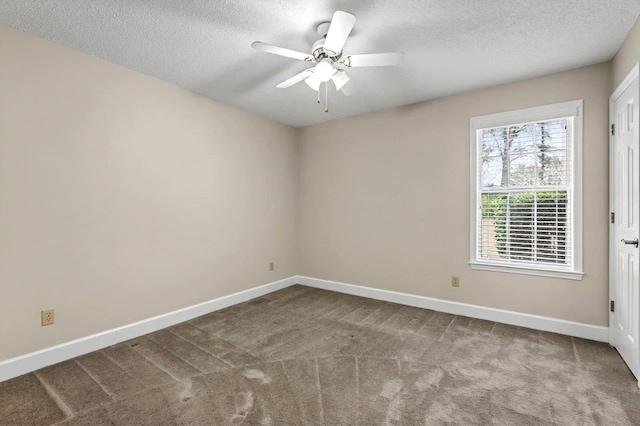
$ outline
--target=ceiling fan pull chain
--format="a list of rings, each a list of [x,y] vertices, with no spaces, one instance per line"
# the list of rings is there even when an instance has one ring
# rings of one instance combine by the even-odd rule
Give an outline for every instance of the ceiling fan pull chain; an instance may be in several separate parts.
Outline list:
[[[328,92],[327,85],[328,87],[328,82],[325,82],[325,113],[328,113],[329,109],[328,104]]]
[[[317,95],[317,103],[319,104],[321,103],[320,96],[320,88],[318,88]]]

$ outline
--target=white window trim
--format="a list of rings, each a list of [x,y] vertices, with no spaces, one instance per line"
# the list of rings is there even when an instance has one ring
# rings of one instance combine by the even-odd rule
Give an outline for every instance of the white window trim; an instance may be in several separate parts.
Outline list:
[[[470,251],[470,265],[472,269],[488,271],[514,273],[577,280],[581,280],[583,276],[582,199],[582,147],[583,125],[583,100],[572,101],[513,111],[470,118],[470,157],[471,161],[470,192],[470,234],[471,238]],[[573,269],[525,265],[521,266],[513,265],[505,265],[498,262],[481,260],[477,259],[477,228],[478,198],[480,194],[478,190],[477,130],[486,128],[499,127],[520,123],[551,120],[561,118],[573,118],[573,139],[572,156],[573,166],[572,189],[573,201],[571,210],[573,225],[571,243],[574,256]]]

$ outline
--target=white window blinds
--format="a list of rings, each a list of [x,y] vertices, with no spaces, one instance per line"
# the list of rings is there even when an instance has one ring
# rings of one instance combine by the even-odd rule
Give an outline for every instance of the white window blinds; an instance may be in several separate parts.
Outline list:
[[[574,234],[574,167],[573,163],[574,117],[564,117],[475,129],[475,210],[475,225],[472,229],[474,245],[472,262],[547,270],[575,271]]]

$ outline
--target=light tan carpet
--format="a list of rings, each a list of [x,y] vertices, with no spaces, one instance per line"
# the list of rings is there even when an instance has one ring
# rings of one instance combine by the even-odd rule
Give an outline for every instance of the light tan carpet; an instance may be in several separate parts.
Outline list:
[[[605,425],[640,424],[640,392],[635,381],[616,351],[605,344],[299,286],[295,286],[152,334],[68,361],[0,384],[0,424],[129,425],[214,425],[235,424],[268,425],[323,424],[331,425],[422,424],[534,424]]]

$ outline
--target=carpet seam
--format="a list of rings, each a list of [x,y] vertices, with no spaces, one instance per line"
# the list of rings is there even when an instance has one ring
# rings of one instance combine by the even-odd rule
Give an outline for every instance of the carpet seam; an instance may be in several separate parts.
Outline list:
[[[154,366],[160,370],[164,372],[170,376],[174,381],[179,382],[183,380],[175,376],[169,371],[165,369],[161,366],[157,364],[150,359],[142,353],[140,353],[137,349],[133,348],[132,348],[137,354],[141,356]]]
[[[222,337],[214,334],[211,335],[235,347],[236,348],[241,350],[257,358],[258,358],[256,355],[249,350],[243,347],[236,344],[231,343]],[[211,333],[207,331],[207,330],[197,326],[196,324],[192,324],[189,320],[189,323],[201,331],[212,334]]]
[[[354,355],[355,361],[356,386],[355,411],[356,424],[360,424],[360,414],[359,405],[360,401],[359,392],[359,374],[358,357]]]
[[[320,409],[320,417],[323,425],[324,423],[325,425],[324,413],[324,409],[322,395],[320,380],[319,375],[319,368],[318,357],[314,358],[316,379],[318,390],[318,397]]]
[[[144,381],[140,380],[129,373],[125,367],[119,363],[112,357],[106,352],[101,351],[104,355],[117,365],[124,371],[128,374],[133,378],[144,385]],[[139,356],[146,362],[152,366],[152,367],[157,368],[162,372],[168,375],[170,379],[174,378],[166,372],[159,368],[145,357],[137,352],[133,348],[129,347],[131,351]],[[158,386],[162,386],[162,384],[146,387],[142,390],[150,389]],[[135,395],[141,391],[134,393]]]
[[[199,345],[199,343],[195,341],[190,341],[185,338],[182,338],[205,352],[210,354],[211,355],[215,358],[220,360],[221,362],[232,368],[237,366],[223,359],[222,356],[223,356],[228,354],[233,351],[231,350],[226,351],[219,355],[216,354]],[[248,353],[247,352],[240,349],[234,346],[234,348],[235,348],[246,353]],[[225,341],[225,343],[231,345],[231,344]]]
[[[116,400],[115,396],[95,377],[91,372],[80,363],[80,362],[77,358],[73,360],[79,367],[81,369],[104,391],[112,400]]]
[[[169,349],[169,348],[162,344],[157,341],[153,340],[153,338],[149,338],[151,341],[155,343],[163,349],[185,363],[186,364],[192,367],[198,371],[199,373],[181,379],[179,378],[176,380],[180,381],[184,380],[188,378],[194,377],[199,375],[209,373],[202,370],[195,365],[180,356],[176,353]]]
[[[34,375],[40,382],[49,395],[59,407],[67,419],[62,420],[64,421],[74,417],[74,413],[61,396],[56,393],[54,387],[48,383],[38,372],[34,372]]]
[[[166,329],[169,333],[191,345],[204,352],[205,353],[210,355],[217,359],[223,363],[230,367],[234,367],[233,366],[230,362],[225,361],[218,356],[203,348],[198,345],[197,342],[191,341],[179,335],[178,335],[169,329]],[[207,373],[205,372],[203,371],[203,373]],[[186,359],[185,362],[187,362]]]

